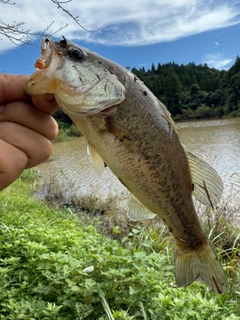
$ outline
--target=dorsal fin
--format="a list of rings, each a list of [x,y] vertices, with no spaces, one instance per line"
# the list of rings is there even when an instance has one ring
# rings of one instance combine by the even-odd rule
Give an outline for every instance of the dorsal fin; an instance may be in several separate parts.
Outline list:
[[[98,152],[92,145],[92,144],[88,142],[87,148],[87,152],[90,157],[90,159],[95,169],[95,170],[100,178],[104,170],[105,165],[103,160],[101,156]]]
[[[127,215],[130,220],[134,221],[138,221],[147,220],[155,218],[156,214],[153,213],[149,210],[141,203],[131,194],[129,194],[128,203],[128,210]]]
[[[223,184],[221,179],[217,172],[206,162],[200,159],[191,153],[189,151],[185,150],[190,168],[192,178],[193,186],[193,193],[197,200],[203,204],[209,206],[213,208],[219,201],[222,195],[223,191]]]

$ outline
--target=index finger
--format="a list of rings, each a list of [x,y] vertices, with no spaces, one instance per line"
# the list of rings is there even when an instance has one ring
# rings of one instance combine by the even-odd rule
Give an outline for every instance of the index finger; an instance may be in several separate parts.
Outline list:
[[[0,74],[0,103],[3,103],[11,101],[20,100],[28,100],[29,96],[24,92],[24,86],[29,77],[24,75],[1,74]]]

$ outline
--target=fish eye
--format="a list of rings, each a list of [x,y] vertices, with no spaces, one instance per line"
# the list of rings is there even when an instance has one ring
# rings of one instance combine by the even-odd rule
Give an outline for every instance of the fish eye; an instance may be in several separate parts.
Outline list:
[[[84,56],[84,52],[81,49],[77,48],[73,48],[69,50],[68,53],[69,57],[74,60],[76,61],[80,61],[83,60]]]

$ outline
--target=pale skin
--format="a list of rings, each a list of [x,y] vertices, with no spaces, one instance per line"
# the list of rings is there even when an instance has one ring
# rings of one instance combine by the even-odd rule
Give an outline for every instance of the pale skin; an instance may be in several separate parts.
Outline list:
[[[0,191],[4,189],[17,179],[24,169],[28,169],[37,165],[49,158],[52,152],[52,145],[51,141],[55,138],[58,132],[58,127],[56,122],[51,115],[59,108],[53,96],[48,94],[30,97],[24,93],[24,85],[28,78],[27,76],[16,75],[0,74]]]

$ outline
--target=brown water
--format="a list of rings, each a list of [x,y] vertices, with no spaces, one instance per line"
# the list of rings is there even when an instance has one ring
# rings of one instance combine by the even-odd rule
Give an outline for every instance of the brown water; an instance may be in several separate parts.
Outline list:
[[[183,143],[189,151],[204,159],[217,170],[224,183],[224,198],[231,196],[236,202],[240,197],[240,118],[232,118],[234,119],[192,121],[177,123],[179,130],[179,134]],[[124,197],[127,193],[125,188],[107,167],[101,178],[97,176],[87,154],[86,149],[87,144],[85,138],[79,138],[74,140],[54,144],[53,154],[48,161],[38,166],[41,174],[40,182],[44,187],[50,180],[57,182],[61,188],[65,188],[68,192],[74,192],[79,195],[96,193],[100,195],[104,198],[110,194]],[[233,194],[233,190],[238,191]]]

